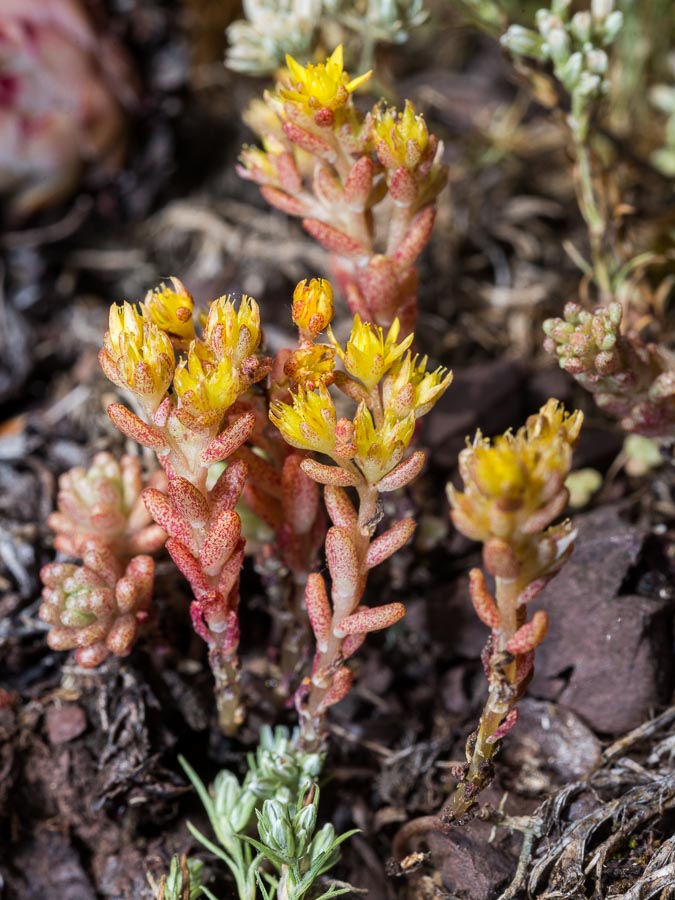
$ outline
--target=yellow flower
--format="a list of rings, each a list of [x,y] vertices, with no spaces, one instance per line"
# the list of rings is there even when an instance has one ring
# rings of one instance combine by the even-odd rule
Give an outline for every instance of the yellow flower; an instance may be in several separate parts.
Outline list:
[[[336,445],[336,427],[337,419],[334,404],[326,387],[321,385],[316,393],[299,388],[292,396],[292,406],[277,400],[272,403],[269,414],[270,419],[290,445],[295,447],[332,455]]]
[[[155,404],[161,400],[171,382],[175,366],[174,352],[168,335],[151,322],[146,322],[135,307],[126,302],[121,306],[111,305],[109,319],[109,329],[104,338],[103,363],[106,374],[118,383]]]
[[[293,321],[300,331],[302,339],[312,340],[328,326],[333,317],[333,290],[329,281],[320,278],[309,281],[305,280],[297,284],[293,294],[292,317]]]
[[[568,498],[564,483],[570,470],[573,447],[576,443],[583,419],[581,412],[567,413],[556,400],[550,400],[515,435],[509,432],[491,441],[484,439],[479,432],[473,442],[460,455],[460,472],[465,485],[464,493],[449,490],[455,524],[464,532],[475,539],[486,541],[493,537],[514,541],[530,541],[533,534],[542,531],[564,508]]]
[[[385,413],[383,425],[376,429],[372,415],[365,403],[361,403],[354,418],[356,454],[355,460],[369,484],[376,484],[400,462],[413,436],[415,425],[415,414],[411,413],[401,420],[390,413]]]
[[[127,334],[129,339],[133,339],[139,346],[142,342],[144,319],[135,306],[125,301],[121,306],[114,304],[110,307],[109,318],[109,329],[105,336],[104,340],[111,355],[116,355],[119,351],[119,345],[121,334]]]
[[[267,136],[263,141],[264,149],[254,146],[245,145],[242,149],[239,159],[245,169],[256,182],[261,185],[271,185],[277,187],[281,186],[277,164],[277,158],[281,153],[285,152],[285,148],[275,136]]]
[[[200,424],[210,424],[220,419],[225,411],[233,404],[239,395],[247,386],[247,382],[243,382],[231,359],[227,355],[217,359],[206,345],[198,341],[193,341],[190,346],[187,358],[176,369],[174,377],[174,388],[181,401],[181,407],[196,417]]]
[[[260,309],[255,301],[244,294],[237,310],[232,297],[228,295],[219,298],[211,304],[206,322],[204,338],[215,358],[220,359],[227,356],[235,367],[239,367],[244,359],[252,356],[257,349],[260,341]]]
[[[339,45],[325,63],[303,66],[290,56],[286,55],[286,64],[290,75],[288,86],[280,88],[280,94],[288,102],[311,114],[315,114],[320,110],[329,110],[334,111],[348,103],[351,93],[371,77],[371,71],[350,80],[348,73],[344,71],[342,45]]]
[[[367,322],[362,324],[360,317],[355,315],[352,330],[344,352],[329,329],[329,336],[345,366],[346,371],[353,377],[358,379],[370,391],[383,377],[409,347],[414,339],[414,334],[408,335],[400,344],[396,343],[400,330],[399,320],[395,319],[385,339],[382,327]]]
[[[428,359],[425,355],[418,365],[417,358],[409,352],[393,366],[383,383],[383,398],[384,408],[401,418],[414,411],[417,419],[428,413],[452,382],[453,374],[441,366],[432,372],[427,372],[426,367]]]
[[[373,115],[372,130],[378,154],[385,165],[396,165],[410,169],[414,169],[420,161],[429,141],[429,134],[423,116],[415,114],[413,103],[407,99],[403,113],[398,113],[396,109],[376,107]]]
[[[266,102],[267,98],[266,93],[266,100],[259,98],[254,98],[250,103],[242,115],[242,119],[247,126],[260,137],[264,139],[271,135],[282,134],[281,124],[278,116],[273,104]]]
[[[146,294],[145,302],[140,305],[146,319],[152,322],[172,337],[187,341],[192,340],[195,336],[193,318],[194,300],[179,279],[171,277],[171,286],[162,284]]]
[[[580,410],[569,414],[560,402],[552,397],[540,410],[538,414],[532,416],[527,420],[526,427],[529,440],[538,441],[540,445],[560,439],[574,446],[578,439],[583,422],[583,414]]]
[[[291,353],[284,366],[284,373],[299,385],[308,390],[313,390],[321,384],[328,386],[335,381],[334,364],[335,348],[326,345],[307,342]]]

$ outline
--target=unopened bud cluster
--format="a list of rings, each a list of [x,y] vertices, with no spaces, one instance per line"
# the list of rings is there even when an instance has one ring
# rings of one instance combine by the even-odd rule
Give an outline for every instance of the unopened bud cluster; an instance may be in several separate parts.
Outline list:
[[[110,654],[125,656],[129,654],[137,636],[139,627],[146,617],[152,593],[154,566],[149,554],[155,554],[164,546],[167,535],[161,527],[154,524],[142,501],[143,478],[139,459],[125,454],[118,463],[110,453],[96,454],[89,470],[75,467],[59,478],[58,511],[49,516],[48,525],[55,531],[54,546],[59,552],[79,560],[82,564],[51,563],[42,568],[43,602],[39,611],[40,618],[51,626],[47,641],[54,650],[76,649],[75,658],[80,665],[91,667],[98,665]],[[162,472],[155,472],[146,484],[161,487],[167,482]]]
[[[675,176],[675,53],[671,51],[668,61],[671,79],[670,83],[661,83],[653,86],[649,92],[649,98],[651,105],[665,116],[665,120],[662,145],[651,154],[651,161],[660,171],[669,176]]]
[[[246,18],[235,21],[227,30],[229,46],[225,64],[232,70],[252,75],[265,75],[274,73],[283,64],[286,55],[290,54],[301,61],[311,60],[316,48],[334,41],[336,33],[341,33],[353,43],[360,41],[364,45],[373,41],[400,44],[407,41],[410,29],[420,26],[427,18],[423,0],[372,0],[364,4],[361,0],[284,0],[277,2],[270,0],[246,0],[242,6]]]
[[[84,551],[82,566],[65,563],[52,563],[42,568],[41,577],[44,586],[39,614],[40,619],[51,626],[47,639],[49,646],[55,650],[75,650],[75,661],[83,667],[96,667],[111,654],[124,657],[131,652],[140,624],[147,618],[152,596],[154,565],[152,558],[144,555],[135,556],[126,567],[110,550],[94,545]]]
[[[606,50],[616,40],[623,23],[623,13],[615,8],[613,0],[593,0],[590,11],[579,11],[570,16],[571,0],[553,0],[550,9],[540,8],[536,14],[536,31],[517,25],[511,26],[500,41],[514,55],[527,57],[552,64],[554,73],[571,97],[571,109],[570,124],[578,139],[583,141],[586,136],[590,111],[595,101],[607,92],[609,85],[607,77],[609,62]]]
[[[303,66],[290,56],[286,58],[287,71],[278,78],[275,92],[266,94],[264,104],[253,105],[247,121],[261,137],[264,148],[248,147],[242,151],[240,175],[257,183],[264,198],[275,207],[302,220],[303,227],[332,254],[336,276],[352,311],[366,321],[389,327],[397,316],[405,335],[413,329],[416,316],[417,273],[415,263],[429,239],[435,216],[435,199],[445,183],[446,171],[441,162],[442,146],[409,101],[400,111],[378,103],[366,117],[357,110],[352,99],[353,93],[371,77],[369,72],[352,79],[343,67],[343,51],[340,45],[324,63]]]
[[[572,375],[587,390],[593,394],[598,406],[620,419],[622,426],[626,431],[653,437],[671,437],[675,426],[675,358],[664,346],[645,343],[637,334],[621,332],[622,306],[614,301],[607,307],[588,311],[574,303],[567,304],[562,318],[547,320],[544,324],[546,350],[557,357],[561,367]]]

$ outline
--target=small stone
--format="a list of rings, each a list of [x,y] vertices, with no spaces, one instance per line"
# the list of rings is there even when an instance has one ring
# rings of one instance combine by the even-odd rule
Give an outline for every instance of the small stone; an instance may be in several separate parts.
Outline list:
[[[571,711],[559,705],[526,697],[518,704],[519,716],[517,725],[504,741],[500,758],[501,770],[504,780],[510,773],[514,780],[513,784],[505,783],[509,789],[539,798],[556,788],[584,777],[594,770],[601,762],[601,745],[591,730]]]
[[[427,837],[433,860],[440,866],[443,886],[453,895],[472,900],[491,900],[497,896],[499,891],[507,885],[513,876],[514,870],[514,860],[501,849],[487,842],[489,827],[484,826],[480,828],[459,826],[452,829],[447,836],[431,832]]]
[[[530,687],[530,694],[561,703],[582,717],[594,730],[610,734],[620,734],[640,725],[659,707],[668,703],[674,684],[671,642],[674,609],[670,599],[621,593],[622,585],[640,556],[645,536],[641,529],[621,520],[615,508],[604,506],[588,514],[575,517],[578,535],[573,556],[560,573],[531,605],[530,614],[539,607],[548,611],[550,627],[547,638],[537,650],[534,677]]]
[[[69,742],[83,733],[87,726],[86,716],[84,710],[76,704],[50,706],[46,714],[46,727],[49,740],[53,746]]]

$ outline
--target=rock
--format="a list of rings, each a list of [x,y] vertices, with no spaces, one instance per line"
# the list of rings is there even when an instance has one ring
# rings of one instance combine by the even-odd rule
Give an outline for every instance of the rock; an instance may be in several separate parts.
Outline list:
[[[505,785],[510,789],[539,798],[555,789],[585,776],[598,766],[601,760],[601,745],[593,733],[575,713],[559,705],[526,697],[518,704],[519,716],[517,724],[505,739],[500,756],[500,769],[504,781],[510,774],[514,783]]]
[[[479,659],[489,637],[490,631],[477,617],[470,598],[468,573],[457,578],[449,585],[442,585],[430,592],[427,609],[427,629],[432,638],[442,643],[444,647],[452,656],[467,659]]]
[[[50,898],[66,900],[95,900],[96,895],[87,876],[80,863],[67,835],[46,828],[37,832],[31,840],[24,841],[18,848],[13,850],[12,863],[12,870],[7,879],[7,890],[15,889],[9,896],[20,897],[24,900],[46,900]]]
[[[455,371],[452,387],[446,392],[430,414],[422,436],[422,443],[431,449],[431,459],[434,464],[446,468],[455,467],[459,453],[465,445],[466,437],[474,434],[476,429],[489,423],[490,432],[496,434],[512,426],[521,424],[532,409],[525,408],[523,387],[527,371],[520,363],[502,360],[473,366]]]
[[[454,828],[447,836],[437,833],[429,833],[427,840],[434,860],[441,872],[443,887],[449,891],[452,897],[464,900],[493,900],[498,894],[512,879],[515,867],[513,858],[503,850],[487,842],[490,831],[489,826],[477,827],[473,822],[471,826]]]
[[[49,740],[52,746],[69,742],[84,732],[87,726],[86,716],[84,710],[76,704],[51,706],[46,712],[46,727]]]
[[[645,720],[655,708],[668,702],[673,688],[673,662],[671,650],[673,607],[671,600],[620,593],[621,586],[641,553],[645,532],[620,520],[616,508],[605,506],[575,519],[579,532],[574,553],[570,561],[533,604],[530,612],[541,607],[549,612],[550,632],[537,652],[530,693],[545,699],[555,699],[582,717],[596,731],[617,735],[633,728]]]

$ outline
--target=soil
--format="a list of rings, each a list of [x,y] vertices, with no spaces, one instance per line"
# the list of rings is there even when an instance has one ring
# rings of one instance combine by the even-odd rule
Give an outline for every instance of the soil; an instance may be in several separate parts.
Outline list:
[[[540,324],[577,292],[578,272],[561,247],[565,240],[585,244],[560,132],[537,106],[528,112],[532,142],[486,163],[486,119],[516,92],[508,64],[488,39],[456,35],[452,19],[434,37],[417,37],[406,51],[384,56],[401,96],[414,99],[445,143],[452,183],[440,199],[439,221],[421,270],[419,346],[437,362],[454,368],[455,384],[427,420],[418,440],[431,451],[429,465],[409,496],[397,501],[420,511],[416,544],[376,571],[368,590],[406,604],[407,616],[387,637],[371,637],[354,660],[356,689],[334,710],[320,814],[340,831],[356,826],[362,833],[346,843],[335,875],[378,900],[437,898],[675,898],[675,725],[673,653],[675,538],[675,470],[671,458],[643,477],[630,477],[614,464],[623,437],[540,352]],[[55,557],[45,519],[54,507],[57,477],[73,465],[86,465],[96,451],[124,452],[125,442],[103,412],[116,393],[95,360],[112,300],[136,299],[166,275],[177,274],[201,302],[227,292],[245,291],[260,300],[272,350],[292,341],[287,312],[298,279],[325,272],[325,256],[294,222],[266,207],[253,186],[238,179],[233,168],[241,143],[251,141],[239,113],[265,83],[227,73],[210,45],[197,44],[170,3],[108,3],[108,14],[136,57],[144,88],[125,169],[111,185],[84,187],[72,201],[21,224],[6,222],[0,237],[0,792],[0,896],[5,900],[140,900],[154,897],[147,877],[165,872],[172,853],[198,851],[185,823],[205,819],[176,759],[182,752],[206,781],[224,766],[241,773],[261,722],[293,722],[292,710],[280,708],[266,682],[271,621],[264,580],[249,559],[243,577],[242,656],[249,716],[237,740],[218,733],[204,645],[190,631],[187,587],[167,557],[159,561],[154,614],[132,656],[86,672],[45,644],[45,627],[37,618],[40,567]],[[444,492],[466,437],[479,427],[488,435],[518,426],[551,395],[590,413],[575,463],[610,474],[587,508],[574,513],[579,533],[575,556],[537,601],[551,614],[551,633],[538,652],[535,679],[497,762],[497,773],[475,820],[414,847],[403,869],[391,864],[391,838],[406,820],[439,809],[486,693],[480,657],[487,633],[470,608],[466,575],[479,550],[450,527]],[[210,860],[216,896],[235,897],[222,872]],[[447,59],[446,68],[424,66],[430,59]]]

